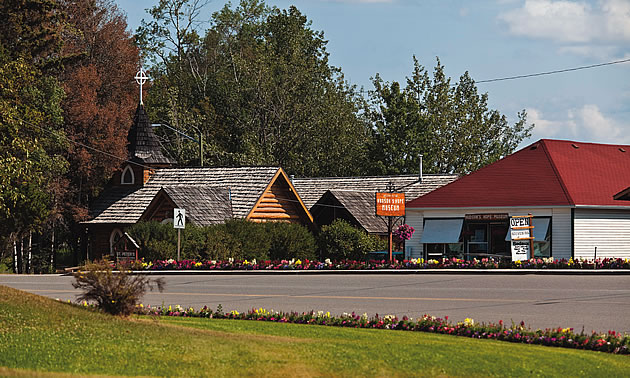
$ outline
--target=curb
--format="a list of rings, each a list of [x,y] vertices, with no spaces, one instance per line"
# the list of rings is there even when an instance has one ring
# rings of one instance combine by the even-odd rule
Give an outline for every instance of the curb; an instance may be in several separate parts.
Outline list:
[[[336,275],[343,274],[348,275],[393,274],[452,274],[475,275],[593,275],[597,276],[608,275],[630,275],[630,270],[624,269],[379,269],[369,270],[364,270],[180,270],[132,271],[131,274],[160,275]]]

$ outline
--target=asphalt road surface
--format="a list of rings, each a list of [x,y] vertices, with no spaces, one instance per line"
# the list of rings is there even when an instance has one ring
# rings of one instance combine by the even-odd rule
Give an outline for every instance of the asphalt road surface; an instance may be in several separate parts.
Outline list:
[[[521,275],[413,274],[343,275],[337,274],[313,275],[239,275],[165,275],[166,287],[164,293],[148,292],[142,301],[146,305],[177,305],[199,308],[205,305],[214,309],[220,303],[225,311],[236,310],[240,312],[262,307],[269,310],[284,311],[329,311],[333,314],[351,313],[408,316],[414,318],[427,314],[442,317],[447,316],[456,322],[471,317],[477,322],[497,322],[501,319],[506,323],[523,321],[534,328],[561,327],[572,327],[577,330],[605,332],[611,330],[630,333],[630,275],[593,276],[583,275]],[[71,287],[73,278],[67,276],[49,275],[0,275],[0,284],[61,300],[75,300],[79,292]]]

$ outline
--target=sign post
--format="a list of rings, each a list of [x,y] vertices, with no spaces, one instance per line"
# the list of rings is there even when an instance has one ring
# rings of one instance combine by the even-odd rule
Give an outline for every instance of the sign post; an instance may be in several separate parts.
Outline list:
[[[394,217],[401,217],[405,216],[405,193],[395,193],[392,186],[390,186],[391,193],[376,193],[376,199],[375,203],[377,216],[388,216],[388,241],[389,261],[392,262],[392,251],[393,247],[392,230],[394,221],[393,220]]]
[[[177,254],[177,261],[180,261],[180,255],[181,229],[185,229],[185,209],[174,208],[173,221],[174,228],[178,230]]]
[[[533,235],[532,213],[525,216],[514,216],[510,218],[510,229],[511,243],[512,261],[517,261],[526,260],[530,258],[534,258]]]

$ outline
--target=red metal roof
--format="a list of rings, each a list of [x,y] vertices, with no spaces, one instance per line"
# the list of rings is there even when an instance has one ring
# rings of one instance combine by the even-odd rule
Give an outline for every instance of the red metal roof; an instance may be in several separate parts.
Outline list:
[[[588,143],[569,141],[542,139],[502,159],[436,190],[406,203],[409,208],[480,207],[555,206],[591,205],[596,206],[630,206],[630,201],[613,200],[613,196],[630,186],[630,146]]]

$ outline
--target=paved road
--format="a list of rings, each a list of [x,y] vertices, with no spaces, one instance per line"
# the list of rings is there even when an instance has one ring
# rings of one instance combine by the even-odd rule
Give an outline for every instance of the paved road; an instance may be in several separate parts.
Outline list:
[[[181,275],[163,276],[167,283],[164,293],[148,292],[143,301],[144,304],[158,305],[165,304],[199,307],[207,306],[214,308],[220,303],[225,310],[236,310],[240,312],[259,307],[281,311],[329,311],[334,314],[346,312],[417,317],[424,313],[459,321],[469,316],[478,322],[523,321],[536,328],[554,327],[558,326],[605,332],[610,329],[630,333],[630,276],[481,275],[439,274],[325,275],[239,275]],[[74,299],[78,293],[71,286],[72,278],[65,276],[32,276],[0,275],[0,284],[63,300]]]

